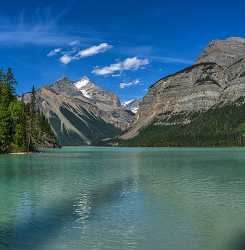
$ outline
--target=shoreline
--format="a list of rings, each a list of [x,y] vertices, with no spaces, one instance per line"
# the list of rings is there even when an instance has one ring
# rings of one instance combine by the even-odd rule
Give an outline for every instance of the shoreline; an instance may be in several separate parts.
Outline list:
[[[23,155],[30,154],[33,152],[11,152],[6,154],[13,155]]]

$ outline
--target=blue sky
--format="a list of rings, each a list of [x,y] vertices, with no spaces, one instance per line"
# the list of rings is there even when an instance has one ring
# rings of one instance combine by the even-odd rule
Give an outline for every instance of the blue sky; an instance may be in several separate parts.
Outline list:
[[[14,0],[1,2],[0,17],[0,64],[2,68],[12,67],[19,83],[17,89],[19,94],[30,90],[33,84],[38,87],[56,80],[63,76],[67,76],[74,80],[86,75],[102,87],[116,93],[123,101],[145,95],[148,86],[160,78],[188,66],[193,63],[210,40],[221,39],[231,36],[240,36],[245,37],[244,25],[245,21],[245,2],[236,0],[230,1],[209,0],[203,1],[193,0],[185,1],[169,0],[155,1],[144,0],[138,1],[134,0],[114,1],[57,0],[49,1]]]

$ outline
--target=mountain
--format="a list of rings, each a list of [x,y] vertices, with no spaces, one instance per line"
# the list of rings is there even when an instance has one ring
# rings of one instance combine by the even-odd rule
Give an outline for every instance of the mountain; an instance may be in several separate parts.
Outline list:
[[[132,126],[121,138],[127,140],[135,138],[139,141],[147,135],[152,144],[163,141],[157,145],[173,145],[177,139],[168,144],[167,141],[171,138],[170,134],[182,137],[177,131],[181,131],[184,127],[184,132],[188,135],[192,134],[198,137],[197,132],[203,135],[206,131],[206,135],[211,131],[199,130],[203,126],[202,122],[211,123],[216,120],[217,124],[209,127],[223,133],[222,126],[214,116],[219,117],[223,114],[224,110],[231,112],[229,116],[226,115],[227,121],[234,126],[230,128],[230,133],[241,131],[237,128],[243,123],[243,115],[239,113],[240,120],[238,122],[234,115],[237,111],[238,107],[242,107],[245,94],[245,39],[241,38],[234,37],[224,40],[219,40],[210,42],[195,64],[180,71],[162,78],[150,87],[147,94],[140,103],[136,118]],[[188,145],[195,145],[194,141]],[[234,125],[232,119],[237,121]],[[185,145],[182,141],[179,145]],[[192,131],[195,127],[196,131]]]
[[[77,81],[72,81],[65,77],[52,84],[46,86],[36,91],[36,97],[38,109],[43,113],[44,113],[59,141],[60,145],[89,145],[94,144],[103,139],[117,135],[128,128],[134,118],[134,114],[123,107],[120,102],[117,96],[110,92],[106,91],[99,87],[87,77],[84,77]],[[29,103],[31,99],[30,93],[27,93],[23,96],[24,102]]]
[[[135,114],[136,114],[139,108],[139,105],[141,101],[141,99],[131,99],[133,100],[129,100],[122,103],[122,106],[127,110],[129,110]]]

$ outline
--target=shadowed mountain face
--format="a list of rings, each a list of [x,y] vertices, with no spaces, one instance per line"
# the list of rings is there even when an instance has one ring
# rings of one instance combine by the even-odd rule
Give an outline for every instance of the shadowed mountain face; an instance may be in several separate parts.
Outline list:
[[[36,94],[37,103],[39,110],[45,114],[51,125],[53,130],[58,138],[61,145],[91,145],[103,139],[112,137],[120,133],[124,130],[128,128],[134,117],[134,114],[122,106],[117,96],[98,87],[85,76],[78,81],[72,81],[66,78],[64,78],[51,85],[39,89]],[[31,97],[29,93],[24,95],[24,100],[26,103],[30,102]]]
[[[167,124],[169,120],[179,114],[186,114],[198,112],[203,112],[208,110],[216,105],[223,105],[228,103],[232,103],[240,98],[245,96],[245,39],[239,38],[229,38],[222,41],[211,41],[208,46],[199,58],[196,64],[172,75],[162,78],[150,87],[148,92],[141,102],[136,117],[135,121],[131,127],[121,138],[128,139],[135,137],[143,127],[144,128],[155,123],[159,124],[159,122]],[[183,119],[185,125],[189,120]]]

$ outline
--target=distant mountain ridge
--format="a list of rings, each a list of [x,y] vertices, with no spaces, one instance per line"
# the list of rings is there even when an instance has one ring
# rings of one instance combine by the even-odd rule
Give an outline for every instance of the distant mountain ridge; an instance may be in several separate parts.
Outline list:
[[[185,133],[194,127],[188,127],[197,116],[198,115],[198,121],[196,120],[195,127],[203,118],[199,115],[213,109],[217,111],[209,113],[208,119],[203,119],[208,122],[212,122],[211,114],[216,114],[220,116],[219,111],[224,110],[234,110],[239,106],[243,105],[243,99],[245,96],[245,38],[232,37],[227,39],[211,41],[200,56],[195,64],[171,75],[164,77],[152,85],[140,103],[136,118],[129,130],[120,137],[124,140],[132,140],[137,137],[137,141],[142,141],[146,134],[144,131],[148,131],[148,141],[151,141],[151,145],[155,144],[166,146],[169,144],[163,139],[165,133],[171,127],[180,128],[177,126],[187,126]],[[211,127],[223,134],[222,125],[217,122],[221,127]],[[235,117],[231,115],[226,118],[231,120],[227,124],[233,124]],[[154,127],[158,130],[158,134],[154,132],[154,139],[149,137],[153,136]],[[229,133],[237,131],[235,127],[231,127]],[[206,136],[203,136],[204,130],[201,130],[202,136],[204,141]],[[176,134],[174,129],[170,131],[172,135]],[[242,118],[236,123],[238,127]],[[240,112],[238,117],[243,117]],[[157,144],[157,140],[162,142]],[[147,128],[151,128],[150,132]],[[170,143],[174,144],[174,140]],[[194,140],[192,145],[195,145]]]
[[[134,114],[126,109],[121,105],[120,101],[116,95],[110,92],[106,91],[99,87],[87,77],[83,77],[77,81],[69,80],[66,76],[53,84],[40,88],[36,93],[37,106],[40,111],[44,113],[59,141],[63,145],[90,145],[108,137],[112,137],[119,134],[122,131],[128,128],[134,118]],[[26,93],[23,98],[26,103],[30,102],[30,94]]]
[[[232,140],[232,145],[245,145],[243,138],[245,119],[245,112],[243,115],[243,108],[245,101],[245,38],[232,37],[227,39],[211,41],[201,54],[195,64],[173,74],[164,77],[152,85],[142,100],[131,100],[121,103],[116,95],[99,87],[86,76],[77,81],[72,81],[65,77],[48,86],[42,88],[37,91],[37,101],[38,109],[43,112],[50,123],[53,130],[62,145],[93,145],[99,142],[110,142],[111,138],[120,136],[121,145],[156,145],[160,146],[177,145],[217,145],[229,145]],[[24,102],[30,102],[30,93],[24,95]],[[223,115],[223,112],[229,112],[228,116]]]

